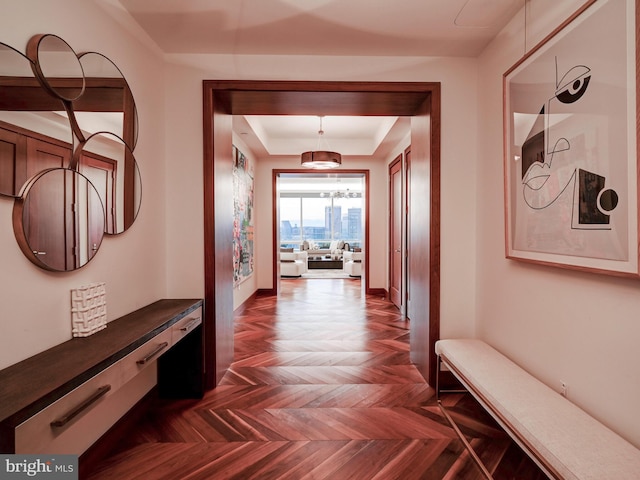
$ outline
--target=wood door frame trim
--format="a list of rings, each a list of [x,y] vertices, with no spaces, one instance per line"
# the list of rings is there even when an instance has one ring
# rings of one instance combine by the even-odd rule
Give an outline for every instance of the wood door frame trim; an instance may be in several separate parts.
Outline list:
[[[314,172],[307,169],[272,169],[272,214],[273,224],[272,228],[273,248],[272,264],[273,266],[273,292],[277,295],[279,282],[278,255],[277,256],[279,241],[278,217],[277,179],[280,175],[285,174],[317,175],[318,171]],[[366,169],[342,169],[336,174],[351,174],[362,175],[365,183],[365,191],[364,204],[365,214],[364,237],[364,286],[366,294],[371,294],[369,278],[369,256],[370,234],[370,170]]]
[[[437,82],[354,82],[292,81],[257,81],[203,80],[203,86],[204,242],[205,312],[204,321],[205,337],[210,341],[225,341],[216,337],[214,307],[216,303],[215,287],[216,273],[212,244],[215,238],[216,222],[214,204],[215,179],[213,164],[215,125],[211,115],[214,98],[219,110],[231,115],[238,114],[251,114],[364,115],[414,116],[417,109],[410,110],[417,104],[427,101],[431,103],[431,184],[430,239],[429,252],[431,261],[430,282],[430,308],[429,317],[430,339],[429,351],[430,367],[427,382],[435,385],[435,364],[434,345],[439,335],[440,311],[440,220],[441,84]],[[215,365],[215,346],[204,349],[207,372],[219,370],[223,366]],[[213,388],[215,375],[208,373],[206,377],[206,388]]]
[[[389,298],[391,299],[392,294],[393,274],[392,263],[393,253],[393,226],[392,222],[393,216],[393,211],[391,207],[392,203],[392,183],[391,170],[398,164],[400,164],[399,171],[401,178],[401,190],[400,194],[401,200],[401,210],[402,210],[402,189],[404,184],[403,173],[403,167],[402,163],[403,157],[403,153],[399,153],[389,164],[387,169],[389,188],[389,196],[388,200],[389,210],[388,235],[389,246],[388,257],[388,272]],[[404,287],[402,284],[402,276],[403,268],[401,262],[401,289],[400,296],[401,308],[404,308],[406,314],[406,306],[403,301],[403,293]],[[401,211],[401,242],[402,244],[402,239],[404,223],[402,216],[403,212]]]
[[[410,192],[411,144],[403,151],[403,177],[405,181],[405,188],[403,200],[404,202],[404,207],[403,214],[405,222],[405,237],[403,243],[405,254],[403,258],[403,283],[404,289],[402,301],[405,308],[405,314],[407,310],[409,297],[409,267],[410,253],[409,249],[410,227],[409,204]]]

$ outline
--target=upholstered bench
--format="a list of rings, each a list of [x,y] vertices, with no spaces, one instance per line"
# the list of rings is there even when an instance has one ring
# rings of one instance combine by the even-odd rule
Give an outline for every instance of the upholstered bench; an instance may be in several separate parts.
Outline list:
[[[589,415],[567,399],[535,378],[489,345],[479,340],[469,339],[437,340],[435,349],[438,356],[438,379],[442,362],[464,386],[522,448],[545,472],[550,478],[567,479],[619,480],[640,478],[640,450]],[[460,431],[439,401],[444,414],[458,433]],[[437,395],[445,391],[436,385]],[[470,450],[475,460],[479,462],[479,458]],[[491,478],[485,467],[481,465],[487,475]],[[468,449],[472,447],[463,439]]]

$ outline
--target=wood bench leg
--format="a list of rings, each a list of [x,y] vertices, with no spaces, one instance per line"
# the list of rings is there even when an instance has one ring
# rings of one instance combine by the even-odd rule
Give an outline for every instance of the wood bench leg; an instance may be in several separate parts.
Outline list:
[[[448,413],[442,404],[443,403],[438,399],[438,405],[443,415],[455,432],[469,453],[476,464],[482,472],[487,480],[493,480],[493,477],[477,454],[471,445],[467,440],[455,422]]]
[[[440,378],[442,362],[440,354],[437,358],[436,393],[436,397],[438,405],[443,415],[463,444],[478,467],[479,467],[486,479],[493,480],[491,473],[487,469],[471,445],[467,440],[455,422],[442,404],[440,397],[440,393],[469,393],[468,391],[463,389],[455,390],[442,390],[440,387]]]

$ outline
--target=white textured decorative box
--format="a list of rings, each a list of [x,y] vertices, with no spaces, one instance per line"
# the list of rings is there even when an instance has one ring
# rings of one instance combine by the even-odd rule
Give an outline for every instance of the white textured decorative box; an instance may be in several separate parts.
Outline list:
[[[86,337],[107,327],[106,300],[106,287],[104,282],[100,283],[94,283],[71,290],[72,337]]]

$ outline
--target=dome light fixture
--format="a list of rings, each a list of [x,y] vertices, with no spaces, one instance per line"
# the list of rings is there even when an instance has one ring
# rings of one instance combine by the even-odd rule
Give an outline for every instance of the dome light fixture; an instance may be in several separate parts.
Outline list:
[[[327,149],[322,149],[321,144],[323,139],[324,131],[322,127],[322,116],[320,116],[320,128],[318,132],[318,144],[316,150],[304,152],[301,155],[301,166],[305,168],[316,169],[330,169],[340,167],[342,158],[340,153],[330,151]]]

